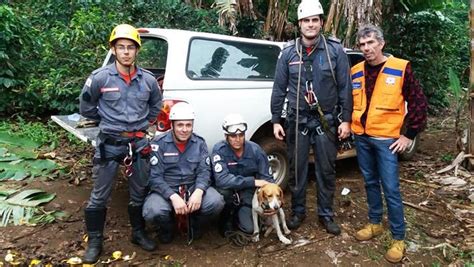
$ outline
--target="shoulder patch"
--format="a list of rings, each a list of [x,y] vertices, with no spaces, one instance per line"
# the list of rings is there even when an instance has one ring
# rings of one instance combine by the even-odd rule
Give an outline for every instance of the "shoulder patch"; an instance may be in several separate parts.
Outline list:
[[[217,154],[213,156],[213,161],[214,163],[221,160],[221,159],[220,155]]]
[[[158,158],[156,156],[152,156],[154,157],[151,157],[150,162],[151,165],[156,165],[158,162]]]
[[[214,168],[214,170],[216,173],[220,173],[222,170],[223,169],[221,164],[219,163],[217,163]]]
[[[340,44],[341,42],[342,41],[334,36],[330,36],[326,38],[329,39],[327,40],[338,43]]]
[[[90,77],[86,80],[85,84],[87,87],[91,87],[92,83],[92,79]]]

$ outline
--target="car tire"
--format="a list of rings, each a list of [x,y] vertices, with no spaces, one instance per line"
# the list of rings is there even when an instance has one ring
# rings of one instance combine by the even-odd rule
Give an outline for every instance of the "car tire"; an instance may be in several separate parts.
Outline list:
[[[261,139],[258,143],[267,155],[269,162],[270,167],[275,181],[280,187],[284,188],[287,186],[289,178],[289,164],[287,152],[287,147],[285,142],[278,140],[273,137],[268,137]]]
[[[417,135],[414,139],[410,147],[402,153],[399,155],[399,159],[404,161],[408,161],[412,159],[416,152],[418,147],[419,141],[419,135]]]

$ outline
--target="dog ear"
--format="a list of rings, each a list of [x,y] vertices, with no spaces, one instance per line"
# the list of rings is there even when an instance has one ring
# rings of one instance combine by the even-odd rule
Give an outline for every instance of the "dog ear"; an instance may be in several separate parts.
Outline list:
[[[258,188],[257,191],[257,196],[258,202],[259,204],[263,203],[264,199],[264,190],[261,189],[263,188]]]
[[[284,203],[284,193],[281,187],[278,187],[279,191],[279,194],[282,207]]]

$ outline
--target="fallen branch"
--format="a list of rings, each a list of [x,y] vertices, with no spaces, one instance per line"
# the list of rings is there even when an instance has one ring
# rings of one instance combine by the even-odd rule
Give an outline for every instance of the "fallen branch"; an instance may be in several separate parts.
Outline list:
[[[421,249],[432,250],[439,248],[442,248],[443,255],[446,259],[447,252],[446,254],[446,248],[449,248],[455,251],[459,250],[458,249],[450,244],[446,242],[430,247],[421,247]]]
[[[438,171],[437,170],[437,174],[440,174],[448,171],[454,168],[455,168],[455,177],[457,174],[457,169],[459,165],[463,162],[465,158],[471,158],[474,156],[471,154],[465,154],[464,150],[463,152],[462,150],[456,157],[451,164],[444,168]]]
[[[305,241],[286,247],[288,246],[279,246],[277,249],[271,250],[264,252],[260,252],[259,255],[260,257],[264,257],[275,253],[279,253],[283,251],[289,251],[294,249],[297,248],[305,246],[318,242],[329,239],[335,237],[332,235],[327,235],[325,236],[317,239],[303,240]],[[258,249],[260,251],[264,249],[265,247]],[[271,243],[269,244],[273,244],[275,243]]]
[[[408,206],[419,210],[425,212],[441,217],[444,217],[444,215],[438,213],[432,210],[421,207],[420,206],[409,202],[403,201],[403,204]]]
[[[20,235],[14,238],[12,238],[11,242],[13,242],[17,241],[26,237],[31,237],[32,235],[37,233],[41,231],[46,229],[49,225],[50,224],[47,224],[40,226],[36,229],[27,233]]]
[[[422,182],[414,181],[406,179],[400,178],[400,181],[406,182],[407,183],[421,185],[436,189],[439,189],[440,187],[441,186],[426,183]]]

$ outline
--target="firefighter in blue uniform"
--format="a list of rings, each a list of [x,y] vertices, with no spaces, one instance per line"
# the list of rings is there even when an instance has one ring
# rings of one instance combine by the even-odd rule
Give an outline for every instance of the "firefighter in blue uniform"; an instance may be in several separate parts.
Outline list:
[[[212,166],[216,187],[223,196],[226,204],[220,218],[219,229],[221,235],[226,236],[233,235],[234,227],[246,234],[253,234],[252,201],[254,193],[257,188],[273,181],[267,157],[264,151],[254,142],[245,140],[245,133],[247,129],[247,124],[240,114],[229,114],[224,120],[222,127],[225,135],[225,139],[214,146],[211,157]]]
[[[146,221],[157,223],[159,230],[159,238],[161,243],[171,243],[174,237],[175,215],[182,216],[191,216],[191,225],[194,239],[198,239],[201,235],[200,226],[207,217],[217,216],[224,206],[223,198],[210,184],[210,165],[208,151],[205,140],[193,132],[193,126],[195,117],[193,109],[189,103],[180,102],[171,107],[170,116],[172,129],[168,132],[155,138],[151,143],[152,151],[150,161],[150,193],[146,199],[143,211],[143,215]],[[189,198],[185,201],[184,194],[188,194]]]
[[[292,196],[292,215],[288,223],[289,229],[296,229],[301,225],[306,216],[306,190],[308,179],[308,166],[309,150],[312,146],[315,156],[315,161],[317,200],[319,221],[328,232],[335,235],[341,234],[340,228],[334,220],[333,203],[335,188],[335,162],[337,154],[336,141],[349,137],[352,108],[352,97],[350,75],[348,59],[340,43],[332,38],[326,38],[321,32],[323,24],[323,8],[318,0],[303,0],[298,7],[297,11],[301,36],[285,48],[282,52],[277,63],[274,83],[271,100],[272,119],[274,136],[281,141],[286,138],[290,163],[290,185]],[[288,106],[285,130],[281,124],[281,114],[287,96]]]
[[[83,259],[83,263],[95,263],[99,259],[103,243],[103,234],[106,217],[106,206],[113,187],[118,167],[121,163],[127,164],[126,174],[128,178],[130,197],[128,210],[132,232],[131,242],[138,245],[145,250],[151,251],[156,248],[156,244],[145,235],[145,222],[142,216],[142,208],[147,192],[149,143],[145,135],[150,122],[154,121],[160,110],[162,97],[157,82],[151,73],[135,65],[135,60],[141,45],[141,41],[137,29],[127,24],[115,26],[109,40],[110,47],[116,59],[114,63],[94,71],[86,81],[80,96],[80,113],[85,117],[99,122],[100,131],[96,143],[96,149],[93,161],[94,166],[93,173],[94,184],[88,204],[85,210],[85,219],[88,236],[88,246]]]

